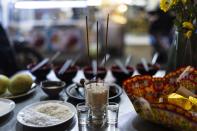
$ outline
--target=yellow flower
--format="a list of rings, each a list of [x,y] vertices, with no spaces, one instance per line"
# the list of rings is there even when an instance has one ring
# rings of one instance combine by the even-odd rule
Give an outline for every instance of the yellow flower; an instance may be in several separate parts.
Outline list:
[[[161,10],[164,10],[162,11],[167,12],[172,6],[176,5],[179,1],[180,0],[161,0],[160,2],[160,6]]]
[[[184,22],[183,21],[182,27],[190,30],[194,30],[194,27],[192,23],[190,22],[186,22],[188,21]]]
[[[182,3],[185,4],[186,4],[188,0],[182,0]]]
[[[184,34],[186,38],[188,38],[189,39],[192,35],[192,31],[190,30],[188,31]]]
[[[169,0],[162,0],[160,1],[160,5],[161,11],[162,9],[165,13],[166,12],[170,9],[171,5],[171,2],[173,1]]]
[[[172,0],[171,2],[171,6],[175,5],[180,1],[178,0]]]

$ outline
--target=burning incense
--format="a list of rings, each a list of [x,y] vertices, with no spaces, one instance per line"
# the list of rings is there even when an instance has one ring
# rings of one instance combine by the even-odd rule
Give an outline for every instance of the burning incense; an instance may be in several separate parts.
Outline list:
[[[88,17],[86,15],[86,29],[87,43],[87,52],[89,60],[90,63],[90,59],[89,48],[89,39],[88,26]]]
[[[97,61],[97,71],[96,75],[98,75],[98,20],[97,22],[97,59],[96,57]]]
[[[106,57],[107,51],[107,49],[108,45],[107,47],[108,43],[108,31],[109,19],[109,15],[108,13],[107,19],[107,23],[106,32],[105,45],[105,62],[104,67],[106,67],[107,55]]]

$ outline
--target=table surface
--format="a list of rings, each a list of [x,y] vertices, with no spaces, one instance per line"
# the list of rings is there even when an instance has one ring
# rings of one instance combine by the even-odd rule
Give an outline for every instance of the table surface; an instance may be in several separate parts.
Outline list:
[[[123,92],[122,96],[121,94],[119,105],[120,103],[118,128],[113,127],[115,126],[110,126],[102,130],[113,131],[166,131],[166,130],[170,131],[170,129],[163,127],[160,125],[154,124],[150,122],[144,120],[139,117],[135,111],[135,110],[132,104],[124,91]],[[16,106],[13,112],[12,112],[8,115],[2,118],[0,118],[0,131],[29,131],[31,130],[27,129],[19,123],[17,122],[16,117],[17,113],[23,108],[28,105],[32,103],[44,100],[48,100],[48,97],[43,93],[39,87],[37,87],[36,91],[31,95],[27,96],[27,97],[15,100],[16,104]],[[71,127],[66,130],[76,131],[80,130],[89,131],[86,129],[79,129],[77,122],[77,121]],[[62,94],[60,98],[62,101],[62,99],[69,102],[69,99],[63,91]],[[106,78],[106,81],[114,81],[113,77],[111,77],[111,73],[109,71]],[[82,73],[80,72],[79,72],[74,80],[74,81],[78,81],[79,79],[84,77]],[[55,77],[53,72],[51,72],[48,77],[50,79],[56,80],[57,78]],[[37,131],[39,130],[35,129],[33,130]],[[101,128],[97,130],[101,131]],[[47,129],[47,131],[51,131],[49,130]]]

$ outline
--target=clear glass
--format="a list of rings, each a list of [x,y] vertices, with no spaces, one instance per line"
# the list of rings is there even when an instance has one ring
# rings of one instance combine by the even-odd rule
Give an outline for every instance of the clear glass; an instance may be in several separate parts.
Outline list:
[[[107,106],[107,123],[110,124],[115,124],[115,126],[118,122],[119,107],[119,104],[114,102],[110,102]]]
[[[78,104],[77,105],[77,110],[78,120],[78,124],[83,125],[87,125],[89,122],[89,114],[90,110],[89,106],[88,106],[84,103],[80,103]]]
[[[86,100],[85,98],[86,103],[90,108],[90,120],[91,124],[98,126],[103,126],[106,122],[106,107],[108,104],[109,92],[109,88],[108,84],[103,82],[104,81],[91,81],[87,83],[85,83],[85,88]]]

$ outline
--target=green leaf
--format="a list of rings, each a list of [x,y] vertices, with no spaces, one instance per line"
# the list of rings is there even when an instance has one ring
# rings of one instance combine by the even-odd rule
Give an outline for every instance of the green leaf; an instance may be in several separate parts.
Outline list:
[[[174,23],[177,27],[177,28],[181,28],[182,27],[182,23],[176,19],[175,18]]]

